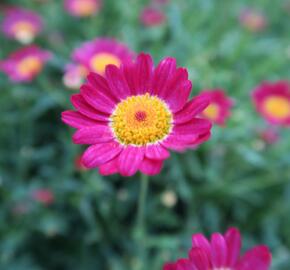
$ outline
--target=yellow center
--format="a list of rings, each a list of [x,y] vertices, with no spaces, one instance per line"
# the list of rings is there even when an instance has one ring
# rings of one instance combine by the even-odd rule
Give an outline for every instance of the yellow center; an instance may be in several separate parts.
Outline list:
[[[289,117],[290,117],[290,102],[287,98],[279,96],[271,96],[267,98],[266,98],[263,104],[265,112],[271,116],[278,119],[283,119]]]
[[[17,69],[20,74],[24,76],[28,76],[31,74],[35,74],[41,71],[43,65],[39,58],[34,56],[29,56],[21,60],[17,66]]]
[[[213,103],[212,103],[203,111],[203,115],[207,117],[207,118],[211,120],[215,120],[218,117],[219,113],[219,106],[217,104]]]
[[[35,35],[35,27],[29,22],[25,21],[22,21],[15,23],[12,28],[12,30],[17,40],[18,40],[21,42],[26,44],[31,42],[33,39]]]
[[[102,75],[105,73],[105,69],[107,65],[111,64],[116,66],[119,67],[121,63],[120,59],[114,55],[109,53],[99,53],[92,57],[90,64],[92,69],[96,72]]]
[[[119,142],[125,145],[139,145],[137,146],[152,144],[164,139],[170,132],[172,127],[172,114],[165,103],[156,96],[151,96],[148,94],[129,97],[119,103],[110,118],[111,123],[111,127],[115,136]]]
[[[74,7],[76,11],[79,16],[87,16],[91,15],[95,12],[96,6],[94,2],[93,1],[89,1],[79,0],[75,2],[75,6]]]

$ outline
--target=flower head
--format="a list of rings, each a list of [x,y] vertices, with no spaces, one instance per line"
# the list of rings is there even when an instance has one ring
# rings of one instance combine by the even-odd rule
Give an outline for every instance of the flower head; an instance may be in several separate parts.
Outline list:
[[[29,44],[34,40],[35,36],[39,34],[43,27],[43,23],[41,17],[33,11],[17,8],[12,8],[6,10],[2,25],[2,30],[6,36],[10,38],[15,39],[24,44]]]
[[[250,31],[254,32],[258,32],[264,30],[265,26],[266,28],[267,22],[266,17],[261,13],[252,9],[246,9],[242,11],[240,15],[240,22],[242,26],[243,26]]]
[[[99,38],[85,43],[74,51],[72,57],[76,63],[81,65],[86,68],[90,71],[95,72],[101,75],[103,75],[105,71],[106,66],[110,64],[119,67],[123,63],[128,61],[132,61],[134,54],[127,46],[112,39],[106,38]]]
[[[226,120],[227,120],[231,113],[231,109],[233,105],[233,102],[231,98],[227,97],[224,91],[220,89],[215,89],[213,90],[209,90],[203,91],[200,95],[204,97],[207,97],[210,101],[210,105],[202,112],[201,116],[206,118],[213,122],[214,123],[220,125],[224,125]]]
[[[102,4],[102,1],[100,0],[64,0],[64,6],[68,13],[69,13],[74,16],[79,17],[85,17],[90,16],[97,13],[100,9]]]
[[[166,17],[164,13],[159,9],[154,7],[148,6],[150,7],[145,7],[142,11],[140,15],[140,20],[144,26],[150,27],[157,26],[162,24],[166,21]]]
[[[36,201],[37,201],[46,205],[49,205],[53,203],[54,199],[54,195],[51,190],[47,189],[43,188],[45,189],[39,189],[35,190],[32,194],[32,198]]]
[[[63,82],[65,86],[71,89],[79,89],[82,84],[83,84],[84,80],[88,74],[89,73],[87,69],[84,66],[75,64],[71,64],[67,65],[65,73],[63,77]]]
[[[280,138],[280,136],[278,130],[273,128],[274,127],[267,127],[259,132],[260,137],[265,143],[270,144],[274,144],[278,142]]]
[[[201,234],[192,235],[192,247],[189,253],[189,258],[184,259],[180,259],[175,263],[165,264],[163,270],[216,270],[267,270],[270,268],[271,260],[271,254],[269,250],[266,246],[257,246],[248,251],[242,256],[240,256],[241,240],[240,232],[235,228],[230,228],[224,235],[217,233],[212,234],[210,242]]]
[[[253,91],[252,98],[257,111],[270,123],[285,126],[290,126],[290,83],[286,81],[279,81],[273,83],[269,82],[265,82],[256,87],[257,88]]]
[[[42,70],[44,65],[51,57],[51,53],[47,51],[41,49],[36,46],[29,46],[21,49],[11,54],[7,59],[0,62],[0,70],[7,74],[12,81],[17,82],[27,82],[33,80]]]
[[[187,71],[183,68],[177,68],[175,58],[165,58],[155,69],[151,56],[144,54],[140,54],[135,63],[126,63],[119,67],[112,65],[107,66],[104,77],[95,73],[91,73],[86,84],[82,86],[80,94],[73,95],[71,101],[77,111],[67,111],[62,114],[62,118],[65,123],[77,129],[73,137],[73,141],[78,144],[86,144],[91,145],[82,156],[82,163],[88,168],[98,167],[101,174],[106,175],[118,173],[124,176],[134,175],[139,169],[143,174],[153,175],[159,173],[164,160],[169,157],[169,149],[181,151],[194,147],[208,139],[210,134],[211,124],[208,120],[196,117],[209,103],[208,99],[203,97],[194,98],[188,101],[191,89],[191,83],[188,79]]]

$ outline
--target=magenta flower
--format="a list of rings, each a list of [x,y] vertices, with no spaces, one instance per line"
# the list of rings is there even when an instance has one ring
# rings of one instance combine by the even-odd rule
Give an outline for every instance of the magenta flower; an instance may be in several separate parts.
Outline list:
[[[85,17],[93,15],[97,13],[100,9],[101,8],[102,2],[101,0],[64,0],[64,6],[66,11],[72,15],[78,17]]]
[[[77,129],[73,137],[74,144],[91,144],[82,157],[82,163],[88,168],[98,167],[100,174],[107,175],[118,173],[124,176],[133,176],[138,170],[147,175],[154,175],[159,173],[163,163],[170,156],[169,149],[183,151],[203,142],[209,138],[211,126],[210,120],[196,118],[210,102],[204,97],[194,98],[188,101],[192,85],[188,78],[187,70],[183,68],[177,68],[175,58],[166,58],[155,68],[150,55],[140,54],[135,63],[125,63],[119,68],[113,65],[107,65],[104,78],[96,73],[91,73],[86,84],[81,87],[81,92],[72,96],[71,101],[77,111],[67,111],[62,113],[62,120],[67,124]]]
[[[250,31],[254,32],[258,32],[264,30],[267,25],[267,20],[265,16],[261,13],[252,9],[246,9],[242,11],[240,15],[240,22],[242,26],[243,26]]]
[[[226,120],[230,117],[231,113],[231,109],[234,104],[232,99],[226,96],[225,92],[221,89],[215,89],[213,90],[208,90],[204,91],[199,95],[206,97],[210,100],[210,105],[202,112],[201,116],[206,118],[210,120],[214,123],[220,125],[224,125]]]
[[[175,263],[165,264],[163,270],[267,270],[270,268],[271,260],[271,254],[267,246],[257,246],[248,251],[242,256],[240,256],[241,240],[240,232],[235,228],[230,228],[224,235],[217,233],[212,234],[210,243],[202,234],[193,235],[192,240],[192,247],[189,253],[189,258],[184,259],[180,259]]]
[[[24,44],[28,44],[32,42],[37,35],[42,31],[43,25],[42,18],[36,13],[32,11],[18,8],[11,8],[6,10],[2,25],[2,30],[6,36],[10,38],[15,39]]]
[[[259,132],[260,138],[267,144],[274,144],[278,142],[280,138],[280,136],[278,130],[273,128],[274,127],[267,127]]]
[[[73,90],[78,89],[80,88],[89,72],[84,66],[80,65],[72,64],[68,64],[70,65],[67,65],[65,73],[63,77],[63,82],[66,87]]]
[[[103,75],[105,71],[106,66],[110,64],[119,67],[121,64],[132,60],[135,54],[125,45],[114,40],[115,39],[103,38],[99,38],[92,41],[85,42],[82,46],[76,49],[73,53],[72,58],[76,63],[85,67],[90,71],[98,73],[98,74]]]
[[[252,98],[257,111],[271,124],[274,124],[289,127],[290,125],[290,83],[287,81],[279,81],[273,83],[269,82],[265,82],[256,87],[252,94]]]
[[[8,75],[11,81],[18,82],[28,82],[34,79],[42,70],[44,65],[52,56],[50,52],[41,49],[36,46],[28,46],[17,51],[11,54],[6,60],[0,61],[0,70]]]
[[[142,11],[140,15],[140,20],[143,25],[149,27],[157,26],[162,24],[166,21],[166,17],[164,13],[159,9],[152,6],[153,7],[148,6],[150,7],[145,7]]]
[[[32,198],[36,201],[41,203],[47,206],[53,203],[54,201],[54,195],[50,189],[42,188],[44,189],[39,189],[35,190],[32,194]]]

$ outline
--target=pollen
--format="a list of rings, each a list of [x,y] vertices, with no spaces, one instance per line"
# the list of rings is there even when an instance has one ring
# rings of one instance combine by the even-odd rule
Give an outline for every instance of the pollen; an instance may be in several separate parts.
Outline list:
[[[112,54],[108,53],[99,53],[92,57],[92,58],[90,62],[91,67],[93,70],[94,71],[100,74],[104,74],[106,66],[110,64],[114,65],[118,67],[120,66],[121,62],[119,58]]]
[[[34,25],[29,22],[23,21],[21,21],[16,23],[13,26],[12,31],[13,31],[16,38],[20,41],[26,44],[26,43],[30,43],[32,41],[35,34],[35,29]]]
[[[39,58],[34,56],[29,56],[20,61],[17,67],[19,73],[25,76],[32,74],[38,73],[42,68],[43,65]]]
[[[205,115],[208,119],[212,120],[216,120],[219,114],[219,106],[217,104],[213,103],[212,103],[203,111],[203,115]]]
[[[119,142],[125,145],[134,145],[143,146],[148,144],[152,144],[165,139],[172,129],[172,114],[167,105],[162,100],[155,96],[152,96],[147,93],[147,94],[129,97],[119,103],[110,118],[112,131]]]
[[[290,102],[287,98],[279,96],[269,96],[264,102],[264,109],[267,114],[278,119],[283,119],[289,117],[290,117]]]

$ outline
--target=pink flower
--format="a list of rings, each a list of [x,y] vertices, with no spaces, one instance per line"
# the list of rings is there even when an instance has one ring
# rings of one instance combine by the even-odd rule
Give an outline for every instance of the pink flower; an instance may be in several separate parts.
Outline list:
[[[252,97],[255,106],[257,111],[270,123],[290,127],[290,85],[288,81],[279,81],[274,83],[268,82],[264,82],[258,86],[256,88],[253,92]]]
[[[28,46],[17,51],[11,54],[7,59],[0,62],[0,70],[8,75],[11,81],[18,82],[28,82],[33,80],[42,70],[44,65],[51,57],[51,53],[47,51],[41,49],[36,46]]]
[[[261,131],[260,132],[260,136],[263,141],[268,144],[274,144],[278,142],[280,138],[278,130],[272,127],[269,127]]]
[[[85,42],[82,46],[76,49],[73,53],[72,57],[75,62],[80,65],[86,68],[90,71],[95,72],[101,75],[103,75],[105,71],[106,66],[110,64],[114,65],[118,67],[123,63],[128,61],[132,61],[134,54],[127,46],[112,39],[106,38],[99,38],[92,41]]]
[[[189,253],[189,258],[184,259],[180,259],[175,263],[165,264],[163,270],[237,270],[267,270],[270,268],[271,260],[271,254],[267,246],[257,246],[248,251],[242,256],[240,256],[241,242],[240,231],[234,228],[230,228],[225,235],[218,233],[212,234],[210,243],[202,234],[193,235],[192,240],[192,247]]]
[[[166,58],[155,68],[150,55],[140,54],[135,63],[128,62],[118,67],[111,65],[107,66],[104,77],[92,72],[87,79],[87,83],[81,87],[80,94],[72,95],[71,102],[77,111],[67,111],[62,113],[62,120],[67,124],[77,129],[73,137],[74,143],[90,145],[82,157],[82,163],[88,168],[98,167],[100,174],[107,175],[118,173],[124,176],[133,176],[138,170],[147,175],[154,175],[160,172],[163,162],[170,156],[169,149],[182,151],[197,145],[208,139],[210,134],[211,124],[208,120],[195,117],[209,104],[208,99],[203,97],[194,98],[188,101],[192,86],[188,78],[187,70],[183,68],[177,68],[175,58]]]
[[[233,103],[232,99],[226,96],[225,92],[221,89],[215,89],[213,90],[209,90],[203,91],[200,95],[204,97],[207,97],[210,101],[210,105],[202,112],[201,116],[206,118],[210,120],[214,123],[220,125],[224,125],[226,120],[230,117],[231,113],[231,109],[234,104]]]
[[[64,0],[64,6],[68,13],[69,13],[74,16],[81,17],[85,17],[90,16],[95,14],[100,10],[102,3],[102,1],[100,0]]]
[[[43,188],[45,189],[41,189],[35,190],[32,194],[32,198],[35,200],[48,206],[49,205],[53,203],[54,199],[54,194],[50,191],[52,190],[47,189]]]
[[[64,74],[63,78],[63,82],[65,86],[71,89],[79,89],[82,84],[83,84],[84,80],[88,74],[88,71],[84,66],[80,65],[73,64],[69,64],[66,68],[65,74]]]
[[[32,42],[37,35],[42,31],[43,25],[42,19],[39,15],[32,11],[18,8],[11,8],[6,10],[2,25],[2,30],[6,36],[10,38],[15,39],[24,44],[28,44]]]
[[[242,26],[243,26],[250,31],[254,32],[258,32],[264,30],[267,24],[267,22],[266,17],[262,14],[252,9],[245,9],[247,10],[243,10],[240,15],[240,22]]]
[[[142,11],[140,15],[140,20],[144,26],[150,27],[157,26],[162,24],[166,21],[166,17],[164,13],[160,10],[154,7],[152,7],[148,6],[150,7],[145,7]]]

